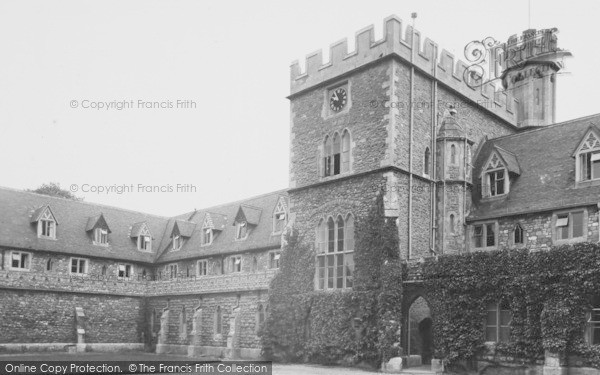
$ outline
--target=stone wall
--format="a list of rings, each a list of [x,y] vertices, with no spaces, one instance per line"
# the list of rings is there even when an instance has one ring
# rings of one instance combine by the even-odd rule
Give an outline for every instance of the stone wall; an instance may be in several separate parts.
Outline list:
[[[239,319],[240,323],[237,334],[237,344],[242,348],[260,348],[260,341],[258,334],[258,308],[261,303],[266,308],[268,304],[268,291],[255,292],[212,294],[199,293],[194,295],[149,298],[147,314],[154,314],[154,332],[158,331],[158,325],[164,309],[169,305],[169,313],[167,339],[166,345],[175,345],[186,346],[194,343],[191,335],[193,324],[193,317],[196,307],[200,307],[202,311],[200,329],[200,340],[196,343],[200,346],[226,347],[228,335],[230,331],[230,318],[234,307],[239,306]],[[221,334],[216,332],[216,315],[217,307],[221,308]],[[185,323],[182,327],[182,312],[185,308]],[[181,331],[185,328],[185,334]]]
[[[0,289],[0,317],[0,333],[0,343],[76,343],[75,307],[82,307],[86,318],[86,343],[142,343],[144,328],[143,299],[135,297],[124,297],[114,296],[27,290],[8,290]]]

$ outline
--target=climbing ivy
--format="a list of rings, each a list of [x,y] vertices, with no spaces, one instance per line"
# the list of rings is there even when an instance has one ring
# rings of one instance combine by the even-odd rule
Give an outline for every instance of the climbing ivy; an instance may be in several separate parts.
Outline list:
[[[282,254],[280,271],[272,280],[269,292],[269,313],[264,328],[260,333],[264,354],[267,358],[284,361],[307,361],[325,363],[364,363],[376,366],[401,353],[400,341],[402,285],[402,270],[398,253],[398,231],[394,220],[387,220],[383,214],[383,201],[381,193],[368,214],[356,220],[356,238],[354,284],[352,290],[314,291],[315,253],[313,247],[305,243],[302,235],[296,229],[288,233]]]
[[[449,256],[441,256],[437,260],[426,262],[423,268],[424,285],[433,311],[433,326],[436,357],[445,359],[449,364],[472,360],[488,352],[484,342],[484,326],[487,305],[502,300],[510,304],[512,315],[510,341],[496,346],[494,355],[513,358],[522,362],[536,363],[543,359],[545,351],[579,357],[582,364],[600,368],[600,346],[589,346],[584,343],[585,311],[591,307],[590,297],[600,292],[600,245],[593,243],[582,243],[538,252],[523,250],[480,252]]]

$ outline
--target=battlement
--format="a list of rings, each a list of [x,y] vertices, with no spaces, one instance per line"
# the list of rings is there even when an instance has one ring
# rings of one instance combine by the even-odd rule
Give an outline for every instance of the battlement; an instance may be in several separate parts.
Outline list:
[[[306,56],[306,71],[302,72],[298,60],[294,61],[291,66],[291,96],[321,83],[332,79],[350,71],[391,55],[395,55],[408,62],[412,62],[415,67],[477,103],[482,103],[483,108],[514,124],[515,120],[514,109],[516,100],[508,93],[498,89],[491,83],[470,86],[465,83],[464,71],[470,65],[458,59],[445,49],[439,51],[438,44],[426,37],[421,44],[421,33],[409,25],[404,30],[402,20],[396,16],[390,16],[384,20],[383,36],[380,40],[374,41],[374,29],[372,25],[357,32],[354,52],[348,52],[347,39],[343,39],[330,45],[330,58],[328,62],[323,62],[323,54],[320,49]]]

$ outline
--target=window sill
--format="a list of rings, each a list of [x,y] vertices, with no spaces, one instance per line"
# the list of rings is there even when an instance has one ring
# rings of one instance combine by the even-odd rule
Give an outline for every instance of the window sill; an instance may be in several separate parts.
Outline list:
[[[483,202],[487,202],[492,201],[501,200],[507,197],[508,195],[508,193],[504,193],[504,194],[493,196],[485,196],[481,198],[482,203]]]
[[[594,186],[599,186],[600,184],[600,179],[595,179],[591,180],[587,180],[577,181],[575,184],[575,188],[584,188]]]
[[[111,245],[108,243],[101,243],[93,241],[93,245],[98,246],[104,247],[108,247]]]
[[[52,237],[48,236],[38,235],[38,239],[53,240],[57,240],[57,238],[56,237]]]
[[[319,181],[322,182],[330,181],[345,177],[351,174],[352,174],[352,170],[348,170],[350,171],[342,172],[341,172],[338,174],[327,176],[320,176]]]

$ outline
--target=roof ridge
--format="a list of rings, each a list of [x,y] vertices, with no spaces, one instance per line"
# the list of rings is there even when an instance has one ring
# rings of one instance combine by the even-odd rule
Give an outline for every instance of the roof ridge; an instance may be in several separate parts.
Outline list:
[[[489,141],[495,142],[497,140],[518,136],[529,134],[540,131],[543,131],[547,129],[554,128],[559,126],[563,126],[575,122],[584,120],[595,117],[600,117],[600,112],[595,114],[581,117],[545,126],[543,126],[533,129],[515,133],[516,134],[511,134],[498,137],[489,139]]]
[[[87,201],[79,200],[75,200],[67,198],[62,197],[43,194],[38,193],[21,189],[0,186],[0,190],[4,190],[33,195],[44,197],[51,199],[62,200],[79,204],[89,205],[97,207],[102,207],[111,209],[121,211],[140,214],[168,220],[172,218],[172,217],[153,214],[145,212],[133,210],[115,206],[99,203],[95,203]]]
[[[238,200],[217,205],[201,209],[197,209],[193,211],[189,211],[173,217],[174,218],[194,213],[205,212],[211,212],[211,210],[228,206],[231,206],[236,204],[241,205],[247,201],[264,197],[271,195],[279,194],[283,192],[287,193],[288,188],[284,188],[286,189],[281,189],[267,193],[262,194]],[[252,206],[247,204],[246,204],[248,206]]]

